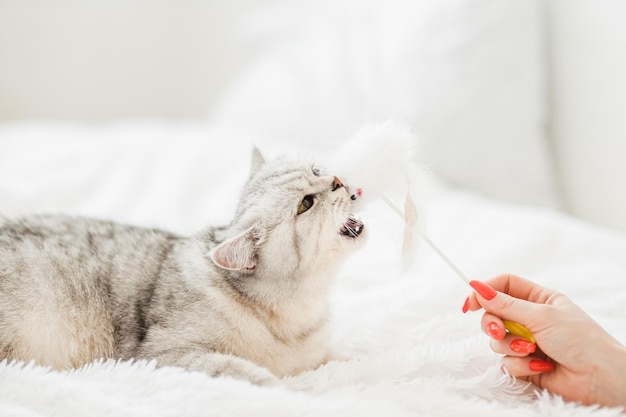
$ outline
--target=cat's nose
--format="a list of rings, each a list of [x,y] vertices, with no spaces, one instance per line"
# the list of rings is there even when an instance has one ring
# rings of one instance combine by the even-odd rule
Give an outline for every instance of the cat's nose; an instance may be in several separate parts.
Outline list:
[[[334,191],[338,189],[343,187],[343,185],[339,178],[335,176],[334,179],[332,186],[332,191]]]

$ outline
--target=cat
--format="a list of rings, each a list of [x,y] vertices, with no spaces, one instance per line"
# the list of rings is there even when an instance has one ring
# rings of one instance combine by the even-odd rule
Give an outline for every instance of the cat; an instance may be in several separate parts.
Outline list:
[[[130,226],[100,220],[63,216],[28,216],[17,220],[0,219],[0,359],[30,361],[56,369],[76,368],[101,358],[127,359],[155,359],[158,366],[178,366],[215,376],[225,375],[263,385],[276,383],[280,378],[315,368],[334,358],[329,348],[329,308],[326,297],[341,261],[365,239],[365,225],[351,214],[354,195],[337,177],[323,173],[313,165],[285,158],[266,160],[255,147],[250,177],[245,185],[233,219],[226,227],[208,227],[188,238],[164,231]]]

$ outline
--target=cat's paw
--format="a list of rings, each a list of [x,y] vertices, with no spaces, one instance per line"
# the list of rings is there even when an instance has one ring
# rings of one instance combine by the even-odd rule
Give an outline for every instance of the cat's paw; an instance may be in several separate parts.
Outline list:
[[[255,385],[262,386],[274,386],[279,384],[279,379],[266,368],[258,365],[252,362],[242,358],[230,355],[214,354],[206,355],[204,364],[205,370],[213,376],[228,376],[237,379],[246,380]]]
[[[191,350],[181,355],[179,350],[159,355],[156,359],[159,366],[181,366],[189,370],[203,372],[213,377],[218,377],[223,376],[241,380],[246,380],[258,386],[271,386],[278,385],[280,380],[272,373],[267,369],[245,359],[232,355],[213,352],[206,352],[195,350]]]
[[[259,386],[274,386],[279,385],[280,381],[277,377],[265,368],[258,367],[254,371],[247,374],[245,378],[253,384]]]
[[[347,361],[351,359],[349,356],[333,351],[329,351],[320,366],[324,365],[330,362],[338,362]]]

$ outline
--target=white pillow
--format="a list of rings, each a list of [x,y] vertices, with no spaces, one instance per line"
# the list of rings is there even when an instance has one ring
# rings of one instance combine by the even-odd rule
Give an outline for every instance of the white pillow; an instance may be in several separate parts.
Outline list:
[[[545,115],[544,64],[542,57],[541,11],[538,0],[342,0],[321,2],[289,2],[258,19],[250,19],[247,24],[258,43],[258,58],[213,108],[210,119],[225,124],[243,126],[256,134],[262,144],[284,146],[287,142],[304,151],[327,152],[333,143],[350,135],[362,124],[391,118],[409,123],[422,138],[422,157],[436,174],[452,183],[511,201],[553,206],[558,204],[552,176],[552,161],[544,134]]]

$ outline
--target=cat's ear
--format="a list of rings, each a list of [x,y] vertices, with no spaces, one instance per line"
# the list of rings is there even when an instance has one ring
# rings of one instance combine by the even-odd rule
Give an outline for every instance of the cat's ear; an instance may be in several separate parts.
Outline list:
[[[223,242],[213,249],[209,254],[212,261],[219,267],[226,270],[244,272],[251,272],[255,270],[257,265],[257,251],[261,238],[261,234],[258,228],[254,226],[243,233],[237,236]]]
[[[265,159],[258,148],[255,145],[252,152],[252,158],[251,165],[250,176],[254,175],[261,167],[265,162]]]

